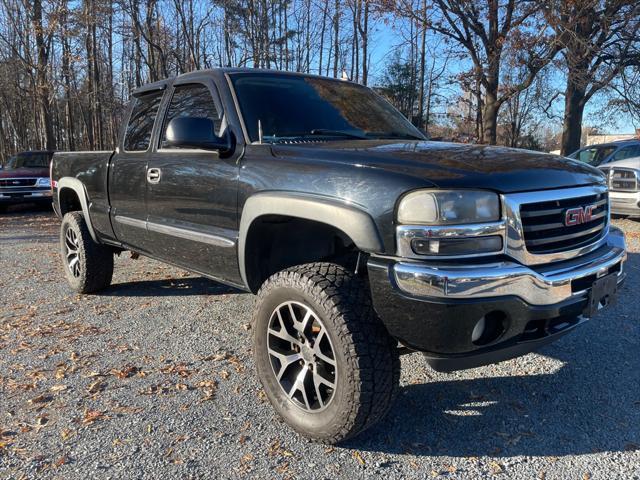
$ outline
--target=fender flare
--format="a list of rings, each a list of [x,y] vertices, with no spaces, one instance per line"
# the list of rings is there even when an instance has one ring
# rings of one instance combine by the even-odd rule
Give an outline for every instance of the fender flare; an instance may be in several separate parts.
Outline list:
[[[238,240],[238,261],[240,273],[244,284],[249,288],[245,262],[245,250],[247,237],[252,224],[259,217],[267,215],[281,215],[315,221],[332,226],[348,235],[359,249],[366,252],[377,253],[384,251],[383,243],[374,220],[368,213],[354,205],[338,200],[317,195],[283,191],[258,193],[248,198],[244,205],[241,216]]]
[[[70,189],[74,191],[79,199],[83,215],[89,231],[92,238],[96,243],[100,243],[94,231],[89,213],[89,205],[88,196],[83,183],[75,177],[64,177],[57,181],[57,203],[61,213],[60,193],[65,189]]]

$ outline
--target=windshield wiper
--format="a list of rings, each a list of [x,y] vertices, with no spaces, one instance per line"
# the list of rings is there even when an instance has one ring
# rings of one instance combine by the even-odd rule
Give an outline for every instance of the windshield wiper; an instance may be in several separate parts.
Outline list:
[[[366,134],[368,138],[398,138],[418,140],[426,140],[416,135],[408,133],[388,132],[370,132]]]
[[[312,129],[310,132],[311,135],[318,135],[337,136],[341,136],[360,139],[367,139],[366,135],[353,132],[349,131],[339,130],[325,129],[322,128],[318,129]]]

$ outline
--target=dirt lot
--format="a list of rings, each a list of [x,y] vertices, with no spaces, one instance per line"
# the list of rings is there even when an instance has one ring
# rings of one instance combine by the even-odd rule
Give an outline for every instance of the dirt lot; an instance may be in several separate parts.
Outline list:
[[[640,239],[640,222],[616,221],[627,233],[630,246],[629,275],[619,303],[569,336],[535,354],[493,366],[446,375],[429,370],[418,353],[403,357],[402,390],[390,416],[379,425],[344,446],[332,448],[311,444],[294,434],[274,416],[254,375],[250,347],[249,321],[253,298],[191,274],[144,258],[134,262],[123,256],[117,259],[114,286],[99,295],[79,296],[71,293],[61,276],[57,246],[58,220],[46,211],[24,210],[0,215],[0,478],[361,478],[368,477],[580,479],[640,478]]]

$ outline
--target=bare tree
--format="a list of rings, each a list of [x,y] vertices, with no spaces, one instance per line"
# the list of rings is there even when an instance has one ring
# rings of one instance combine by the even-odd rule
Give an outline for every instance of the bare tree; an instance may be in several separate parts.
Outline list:
[[[484,91],[481,142],[495,144],[497,139],[497,119],[499,110],[503,103],[513,96],[529,87],[540,70],[554,58],[561,48],[555,38],[547,35],[544,26],[538,22],[541,3],[535,2],[526,2],[510,0],[501,3],[496,0],[435,0],[434,5],[438,16],[433,20],[432,28],[461,46],[468,52],[474,67],[478,80]],[[526,67],[527,74],[521,78],[520,82],[505,89],[500,89],[500,70],[504,53],[507,48],[512,48],[519,52],[522,65]]]
[[[556,32],[563,47],[563,57],[566,69],[565,109],[563,122],[562,153],[568,155],[580,147],[582,124],[585,106],[594,95],[607,87],[629,67],[640,64],[640,38],[637,33],[640,26],[640,4],[635,0],[586,0],[578,2],[566,0],[558,0],[550,3],[546,13],[547,19]]]

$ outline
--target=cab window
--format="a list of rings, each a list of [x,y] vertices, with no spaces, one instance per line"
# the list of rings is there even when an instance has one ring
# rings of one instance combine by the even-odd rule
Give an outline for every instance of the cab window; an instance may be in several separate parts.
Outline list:
[[[580,150],[574,154],[570,156],[570,157],[591,165],[597,166],[605,160],[615,149],[615,147],[591,147]]]
[[[166,140],[166,130],[170,121],[176,118],[188,117],[207,118],[211,120],[214,124],[214,133],[219,134],[221,123],[221,116],[215,104],[208,87],[202,84],[185,84],[176,86],[165,118],[162,131],[161,148],[178,148],[168,146]]]
[[[126,151],[132,152],[141,151],[146,151],[150,145],[152,130],[161,100],[163,95],[163,91],[155,91],[135,97],[134,104],[125,135],[124,147]]]
[[[629,146],[621,148],[613,155],[612,161],[622,160],[635,157],[640,157],[640,144],[635,146]]]

